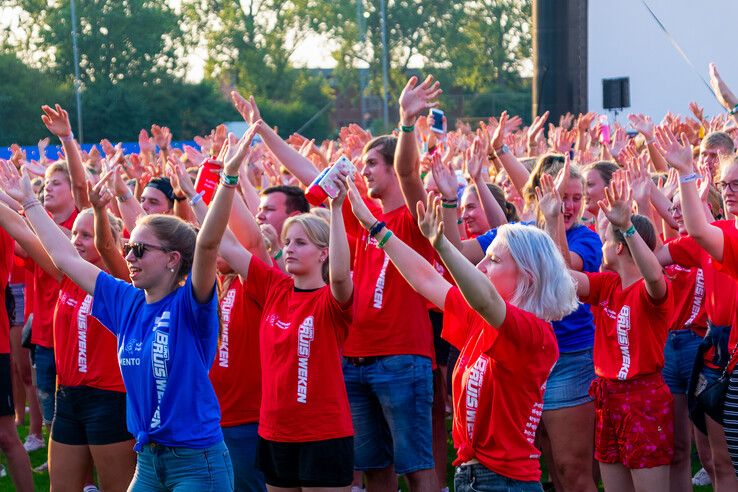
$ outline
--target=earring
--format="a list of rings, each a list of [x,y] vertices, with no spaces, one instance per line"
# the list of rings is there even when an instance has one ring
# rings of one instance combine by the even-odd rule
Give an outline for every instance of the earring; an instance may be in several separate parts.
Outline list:
[[[175,269],[173,268],[168,269],[170,270],[170,272],[174,273]]]

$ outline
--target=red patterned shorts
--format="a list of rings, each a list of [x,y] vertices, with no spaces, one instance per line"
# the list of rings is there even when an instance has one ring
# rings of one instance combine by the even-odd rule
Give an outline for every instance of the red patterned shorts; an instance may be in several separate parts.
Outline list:
[[[595,459],[604,463],[621,463],[628,468],[633,469],[651,468],[671,463],[674,449],[673,428],[674,423],[673,410],[673,398],[660,373],[632,380],[620,381],[597,379],[590,386],[590,395],[594,398],[596,415],[595,452]]]

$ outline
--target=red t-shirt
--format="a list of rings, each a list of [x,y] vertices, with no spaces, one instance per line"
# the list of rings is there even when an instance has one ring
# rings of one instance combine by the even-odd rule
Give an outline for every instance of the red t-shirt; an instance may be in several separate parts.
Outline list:
[[[117,359],[117,338],[95,318],[91,314],[93,297],[68,278],[63,277],[54,314],[54,336],[55,358],[58,384],[65,386],[86,386],[109,391],[126,392]]]
[[[246,295],[240,277],[235,277],[220,300],[220,309],[222,326],[219,341],[218,351],[210,371],[210,377],[221,408],[221,426],[226,427],[258,422],[261,397],[261,382],[259,332],[259,325],[262,313],[260,306],[250,297]]]
[[[664,348],[669,325],[672,315],[673,300],[672,287],[667,279],[667,292],[663,299],[657,301],[652,299],[646,290],[645,280],[640,279],[623,290],[619,274],[612,272],[589,273],[585,272],[589,279],[589,295],[580,297],[581,302],[590,304],[595,321],[594,365],[596,374],[600,377],[613,380],[630,380],[642,376],[660,372],[664,365]]]
[[[534,315],[508,304],[504,322],[498,329],[493,328],[468,305],[457,287],[452,287],[446,296],[442,337],[460,350],[460,355],[453,373],[453,397],[454,403],[453,438],[457,453],[456,465],[475,459],[489,469],[503,476],[522,481],[540,481],[539,451],[534,444],[536,432],[543,410],[543,396],[547,380],[559,355],[557,341],[551,324],[541,320]]]
[[[707,316],[712,324],[718,326],[731,326],[734,318],[735,308],[735,300],[737,291],[735,279],[726,274],[719,271],[709,254],[690,236],[681,236],[668,243],[669,252],[673,261],[680,266],[687,268],[699,267],[703,270],[706,295],[706,300],[705,304]],[[721,220],[712,223],[728,234],[738,237],[738,232],[733,221]]]
[[[352,303],[342,306],[333,298],[329,286],[310,291],[297,290],[292,279],[277,269],[270,268],[254,256],[251,260],[245,289],[246,294],[256,301],[263,311],[260,328],[262,380],[262,395],[258,434],[265,439],[280,442],[307,442],[352,436],[354,432],[349,404],[342,372],[341,349],[351,322]]]
[[[0,228],[0,293],[2,293],[2,305],[0,309],[0,353],[5,354],[10,354],[10,348],[9,335],[10,323],[9,315],[5,305],[5,291],[10,277],[10,273],[13,267],[14,251],[15,242],[11,237],[4,229]]]
[[[33,312],[32,331],[32,335],[31,339],[32,343],[50,349],[54,347],[53,340],[54,336],[53,331],[53,323],[55,306],[62,285],[53,277],[44,271],[41,267],[34,263],[33,266],[33,285],[34,283],[32,305]],[[69,218],[58,226],[71,231],[74,221],[78,214],[76,208],[72,213]]]
[[[354,320],[344,351],[347,356],[373,356],[411,354],[434,358],[433,334],[428,312],[428,302],[411,288],[392,263],[383,250],[379,248],[377,240],[371,237],[352,214],[349,207],[344,207],[344,217],[347,233],[356,237],[353,271],[354,293]],[[364,200],[373,208],[377,219],[385,222],[388,229],[409,246],[433,264],[435,251],[420,231],[415,220],[407,207],[403,206],[384,214],[369,200]]]
[[[669,328],[671,330],[691,329],[702,339],[707,330],[707,318],[705,306],[705,283],[703,270],[699,268],[686,268],[673,264],[665,268],[667,278],[671,281],[673,292],[673,316]]]

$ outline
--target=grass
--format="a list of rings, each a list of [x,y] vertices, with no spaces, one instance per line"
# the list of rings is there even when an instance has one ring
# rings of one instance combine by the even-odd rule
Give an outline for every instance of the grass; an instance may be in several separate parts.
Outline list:
[[[453,484],[454,468],[452,463],[456,456],[450,437],[450,420],[446,423],[449,430],[448,449],[447,482],[452,488]],[[33,473],[35,487],[36,491],[49,491],[49,480],[48,473]],[[30,454],[32,468],[38,466],[46,461],[47,453],[47,447]],[[13,492],[15,489],[9,476],[0,479],[0,492]],[[24,425],[19,428],[19,434],[23,442],[28,432],[28,426]],[[692,462],[693,474],[700,468],[699,462],[696,458],[696,453],[693,453],[693,458]],[[713,490],[711,486],[694,487],[694,492],[710,492]],[[401,489],[407,492],[407,485],[401,480]],[[543,480],[546,481],[546,475],[545,464],[541,463],[544,470]],[[5,464],[6,462],[3,456],[1,460]],[[599,490],[603,490],[601,484]]]

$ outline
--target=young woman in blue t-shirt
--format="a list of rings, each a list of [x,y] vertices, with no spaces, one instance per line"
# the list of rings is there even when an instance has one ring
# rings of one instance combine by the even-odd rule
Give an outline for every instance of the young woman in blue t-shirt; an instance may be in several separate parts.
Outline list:
[[[34,195],[28,175],[20,176],[11,165],[4,163],[0,171],[0,181],[8,193],[22,204],[26,215],[57,267],[83,289],[94,296],[93,315],[117,336],[119,362],[127,392],[127,429],[136,437],[137,469],[129,489],[134,492],[154,490],[196,490],[222,491],[233,490],[233,474],[230,459],[219,424],[220,410],[207,374],[216,351],[219,326],[216,291],[216,261],[219,244],[225,230],[232,203],[240,165],[244,158],[253,132],[248,132],[238,144],[226,152],[223,177],[199,234],[189,224],[175,217],[155,214],[139,219],[124,250],[132,285],[116,279],[80,257],[76,250],[49,218]]]

